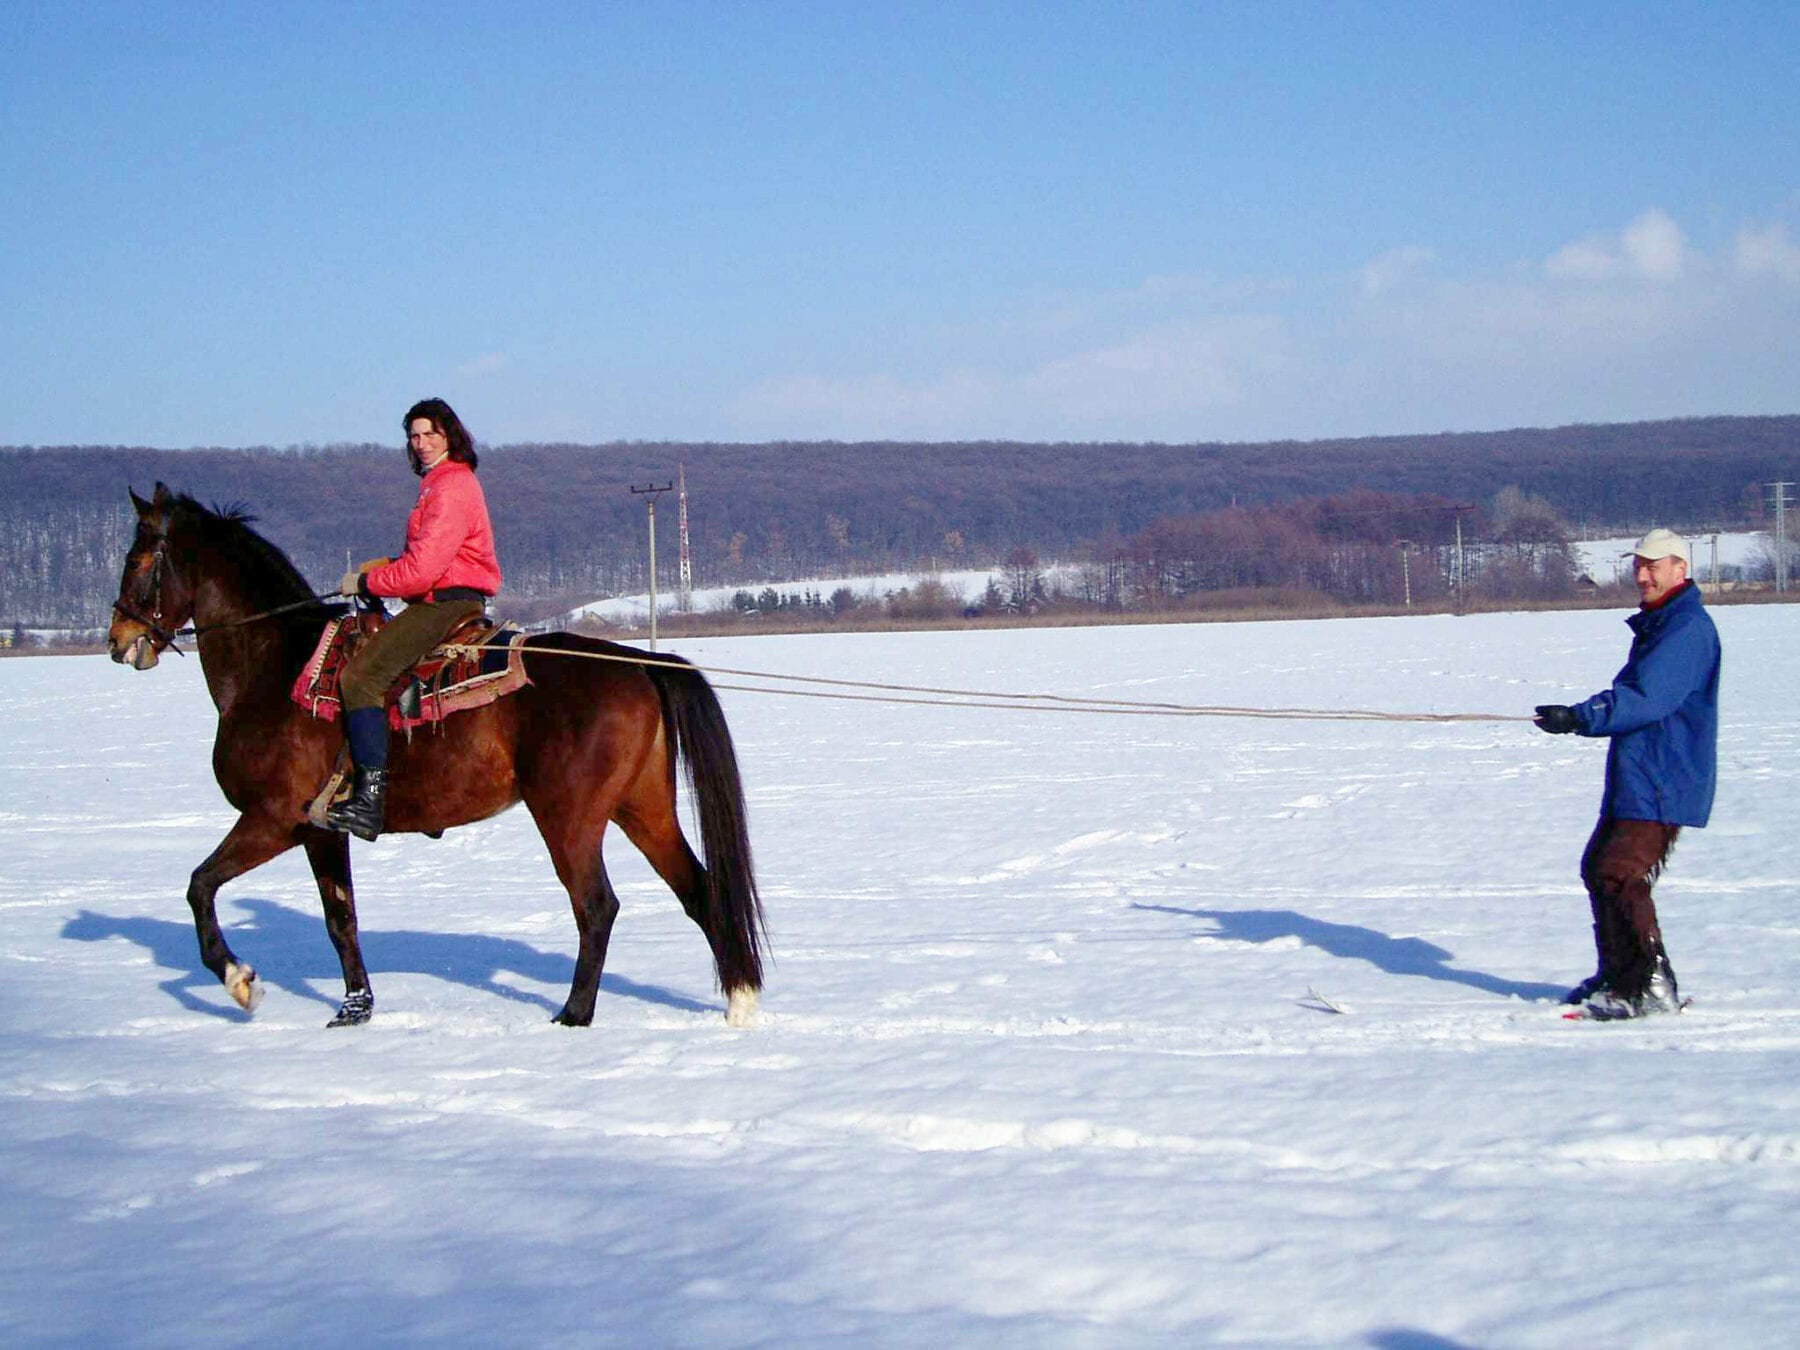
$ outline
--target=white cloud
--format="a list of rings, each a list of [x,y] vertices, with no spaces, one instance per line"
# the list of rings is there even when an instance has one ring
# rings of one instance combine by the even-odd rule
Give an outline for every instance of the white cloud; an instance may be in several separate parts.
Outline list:
[[[1279,318],[1250,315],[1160,325],[1118,341],[1065,352],[1021,371],[959,369],[937,378],[906,380],[885,373],[834,378],[810,374],[790,375],[758,384],[737,401],[735,413],[760,434],[779,434],[775,428],[807,427],[805,434],[852,438],[993,436],[1108,438],[1128,426],[1166,428],[1132,433],[1184,435],[1209,412],[1242,404],[1281,360],[1285,329]]]
[[[894,436],[955,436],[958,427],[980,421],[995,400],[991,383],[973,373],[957,371],[931,380],[908,381],[883,373],[837,378],[801,373],[760,382],[736,401],[736,414],[767,434],[819,435],[852,439],[879,439]],[[784,433],[781,428],[808,428]]]
[[[1375,296],[1392,290],[1423,274],[1435,261],[1435,253],[1428,248],[1416,245],[1409,245],[1384,253],[1365,264],[1360,273],[1360,284],[1364,296]]]
[[[1680,276],[1684,267],[1686,251],[1685,237],[1678,225],[1664,212],[1652,208],[1625,229],[1622,238],[1625,254],[1637,275],[1656,280],[1668,280]]]
[[[1485,273],[1456,275],[1429,246],[1412,242],[1380,254],[1345,275],[1302,286],[1169,273],[1106,294],[1022,302],[1016,309],[942,328],[930,346],[908,348],[905,367],[833,373],[803,368],[760,381],[729,405],[730,434],[762,437],[1245,440],[1627,420],[1670,416],[1794,411],[1791,371],[1800,361],[1800,278],[1800,247],[1785,225],[1748,224],[1721,250],[1696,248],[1668,212],[1651,208],[1620,229],[1573,241],[1548,259]]]
[[[1618,275],[1621,265],[1618,256],[1604,244],[1594,241],[1585,241],[1567,245],[1547,259],[1544,266],[1545,274],[1553,278],[1576,280],[1608,280]]]
[[[1791,241],[1785,224],[1778,223],[1765,226],[1745,226],[1736,238],[1734,261],[1740,272],[1753,277],[1773,276],[1787,283],[1800,283],[1800,246]]]
[[[1671,281],[1681,276],[1687,263],[1687,244],[1682,230],[1666,212],[1651,207],[1616,235],[1598,235],[1568,244],[1545,261],[1544,273],[1552,279],[1586,281],[1642,280]]]
[[[464,378],[478,378],[497,374],[507,368],[508,361],[504,353],[490,352],[476,356],[457,367],[457,374]]]
[[[1243,403],[1256,378],[1279,363],[1283,325],[1273,317],[1249,315],[1167,325],[1136,335],[1122,342],[1070,354],[1049,362],[1016,382],[1016,393],[1056,410],[1062,417],[1082,423],[1105,424],[1122,408],[1133,408],[1138,416],[1194,413]]]

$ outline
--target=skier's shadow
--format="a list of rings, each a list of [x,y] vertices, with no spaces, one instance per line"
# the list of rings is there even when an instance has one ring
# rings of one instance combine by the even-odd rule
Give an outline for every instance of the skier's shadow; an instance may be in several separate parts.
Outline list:
[[[574,960],[510,938],[403,930],[364,929],[360,933],[363,950],[377,985],[382,974],[426,974],[555,1014],[562,1002],[500,980],[506,974],[565,988],[573,978]],[[231,905],[249,915],[248,921],[231,923],[227,937],[267,985],[335,1009],[341,996],[314,988],[314,981],[332,989],[341,983],[342,973],[319,916],[254,897],[234,900]],[[188,1010],[229,1020],[244,1020],[249,1016],[230,1004],[199,996],[199,990],[217,994],[221,984],[200,963],[193,925],[170,920],[104,914],[85,909],[63,926],[60,937],[86,943],[121,937],[145,950],[160,969],[178,972],[161,983],[162,990]],[[712,1005],[672,991],[607,973],[602,979],[603,992],[688,1011],[712,1011]]]
[[[1218,926],[1204,935],[1259,944],[1291,936],[1334,957],[1363,960],[1390,974],[1421,977],[1460,984],[1499,996],[1533,1000],[1560,998],[1565,992],[1564,986],[1508,980],[1484,972],[1459,968],[1449,964],[1455,957],[1453,952],[1419,938],[1395,938],[1367,927],[1322,921],[1291,910],[1213,910],[1134,903],[1132,908],[1204,919]]]

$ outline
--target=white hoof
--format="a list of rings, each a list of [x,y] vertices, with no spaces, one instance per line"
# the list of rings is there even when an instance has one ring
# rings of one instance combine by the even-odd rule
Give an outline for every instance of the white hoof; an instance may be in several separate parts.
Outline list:
[[[740,986],[730,992],[725,1019],[730,1027],[742,1029],[755,1025],[759,1001],[759,992],[754,987]]]
[[[227,965],[224,982],[228,991],[238,1005],[248,1013],[254,1013],[263,998],[264,990],[253,968],[234,962]]]

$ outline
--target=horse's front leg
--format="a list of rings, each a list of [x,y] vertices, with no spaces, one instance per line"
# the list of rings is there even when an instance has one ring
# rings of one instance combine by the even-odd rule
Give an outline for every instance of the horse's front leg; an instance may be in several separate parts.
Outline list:
[[[361,953],[351,873],[348,835],[336,832],[310,829],[304,833],[303,842],[320,893],[326,927],[341,964],[346,997],[328,1027],[352,1026],[367,1022],[373,1014],[373,994]]]
[[[192,910],[203,964],[219,978],[240,1008],[252,1013],[263,997],[263,989],[253,968],[239,961],[225,941],[216,916],[215,895],[221,886],[291,848],[296,843],[290,826],[269,817],[245,813],[238,820],[209,857],[192,873],[186,896]]]

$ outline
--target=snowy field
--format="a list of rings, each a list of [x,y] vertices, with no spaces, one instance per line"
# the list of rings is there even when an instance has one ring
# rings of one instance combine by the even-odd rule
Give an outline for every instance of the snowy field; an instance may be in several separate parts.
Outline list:
[[[938,581],[968,604],[978,601],[992,579],[1005,586],[1004,573],[999,569],[928,572],[900,572],[874,576],[761,583],[695,589],[691,597],[691,611],[701,613],[729,608],[734,595],[744,591],[754,596],[769,588],[784,598],[802,598],[811,592],[826,600],[839,588],[848,588],[861,603],[880,602],[888,595],[928,579]],[[648,593],[597,600],[571,611],[569,621],[591,616],[617,623],[646,622],[650,609]],[[669,590],[658,590],[657,611],[659,615],[677,612],[678,596]]]
[[[140,674],[89,656],[0,661],[4,1057],[0,1071],[0,1344],[33,1345],[956,1346],[1790,1347],[1800,1331],[1800,861],[1794,848],[1800,607],[1717,609],[1726,655],[1721,787],[1713,827],[1686,835],[1657,894],[1690,1012],[1628,1025],[1569,1023],[1551,1000],[1593,967],[1587,910],[1573,871],[1597,802],[1604,746],[1509,723],[1272,721],[1016,713],[723,694],[744,765],[774,953],[760,1027],[729,1031],[701,938],[621,837],[608,850],[624,906],[593,1028],[551,1026],[572,974],[573,921],[523,811],[431,841],[411,836],[355,847],[363,929],[379,1003],[368,1027],[325,1031],[342,990],[305,863],[294,853],[225,888],[220,917],[270,992],[253,1020],[200,967],[182,890],[231,819],[209,773],[210,708],[193,658]],[[1214,704],[1520,714],[1602,688],[1625,655],[1619,611],[1259,624],[717,639],[679,646],[700,663],[915,683]]]
[[[839,587],[848,587],[862,603],[879,603],[890,594],[928,579],[939,581],[966,603],[977,603],[991,580],[1005,588],[1008,583],[1004,569],[898,573],[840,579],[760,583],[695,589],[691,598],[693,611],[703,613],[728,608],[734,595],[743,590],[754,595],[769,587],[785,598],[815,593],[826,599]],[[1763,559],[1769,546],[1769,536],[1752,532],[1695,536],[1689,540],[1696,575],[1702,582],[1712,581],[1715,560],[1719,567],[1739,567]],[[1602,585],[1631,580],[1625,557],[1636,541],[1636,536],[1577,541],[1573,546],[1582,571]],[[649,595],[642,593],[594,601],[569,613],[570,622],[589,616],[617,623],[642,623],[649,615]],[[1047,578],[1068,588],[1075,586],[1075,566],[1054,563],[1044,568]],[[675,613],[678,597],[667,588],[657,593],[658,614]]]

